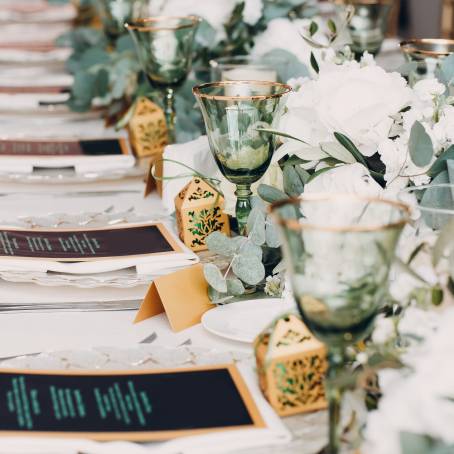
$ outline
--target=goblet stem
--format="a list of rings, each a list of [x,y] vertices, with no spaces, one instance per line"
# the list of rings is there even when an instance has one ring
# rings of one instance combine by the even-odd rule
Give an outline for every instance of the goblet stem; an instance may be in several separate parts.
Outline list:
[[[252,193],[250,184],[237,184],[235,194],[237,198],[236,205],[236,216],[240,235],[247,236],[247,221],[251,208],[250,198]]]
[[[165,98],[164,107],[165,105],[164,111],[165,115],[168,134],[168,143],[171,144],[176,142],[175,129],[175,119],[176,117],[174,91],[173,88],[167,87],[165,90]]]
[[[329,417],[329,442],[326,454],[337,454],[340,452],[341,432],[342,430],[340,417],[341,413],[341,405],[343,393],[343,389],[337,382],[338,377],[344,366],[344,350],[337,348],[331,348],[328,355],[328,359],[329,363],[326,384],[326,391],[328,403]]]

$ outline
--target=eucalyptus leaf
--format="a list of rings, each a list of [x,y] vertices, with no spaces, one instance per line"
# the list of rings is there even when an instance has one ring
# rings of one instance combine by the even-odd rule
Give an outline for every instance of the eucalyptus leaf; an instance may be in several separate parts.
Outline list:
[[[274,203],[278,201],[285,200],[288,198],[288,195],[282,191],[269,185],[264,184],[260,184],[257,189],[258,195],[265,201],[269,203]]]
[[[411,129],[409,141],[409,150],[410,156],[414,164],[419,167],[423,167],[427,166],[431,162],[433,155],[433,146],[432,141],[430,137],[425,130],[424,126],[417,120],[413,125]]]
[[[280,247],[281,243],[281,240],[277,226],[274,223],[269,215],[268,215],[266,219],[266,227],[265,229],[266,243],[269,247],[274,248]]]
[[[432,177],[434,177],[443,171],[447,169],[447,160],[454,160],[454,145],[452,145],[444,151],[436,160],[432,165],[427,174]]]
[[[337,141],[348,151],[352,154],[356,161],[361,163],[362,164],[366,167],[368,167],[366,161],[363,156],[359,150],[349,138],[343,134],[338,132],[334,132],[334,135]]]
[[[220,232],[216,231],[207,236],[206,240],[206,244],[209,250],[218,254],[229,257],[234,255],[236,251],[236,246],[233,240]]]
[[[235,275],[244,282],[250,285],[256,285],[262,281],[265,277],[265,270],[264,266],[261,261],[257,257],[249,255],[239,255],[234,258],[232,262],[232,269]]]
[[[263,213],[261,209],[257,207],[251,209],[251,211],[248,218],[247,225],[248,236],[253,243],[259,246],[265,243],[265,218]]]
[[[204,265],[203,272],[204,272],[204,276],[209,285],[213,287],[216,290],[221,293],[227,293],[227,285],[226,281],[221,272],[216,265],[212,264],[213,263],[209,263]]]
[[[356,163],[357,161],[354,155],[338,142],[324,142],[320,144],[320,148],[326,153],[330,156],[341,162],[345,163],[350,164]]]
[[[283,171],[283,175],[284,189],[287,194],[293,197],[299,196],[304,190],[304,184],[300,179],[298,174],[293,166],[285,166]]]
[[[454,445],[448,445],[439,440],[437,440],[431,437],[421,434],[406,432],[400,432],[400,442],[401,454],[453,454],[454,450]]]
[[[265,62],[269,61],[277,71],[278,79],[282,81],[286,81],[292,78],[301,77],[309,77],[310,74],[305,64],[300,61],[294,54],[285,49],[279,48],[270,50],[260,58]],[[276,67],[276,62],[278,63]]]
[[[243,243],[241,248],[239,248],[238,253],[240,253],[246,255],[252,255],[256,257],[261,261],[263,256],[263,251],[261,247],[255,244],[251,241],[246,239],[247,240]]]
[[[233,296],[228,294],[219,292],[212,287],[208,285],[208,295],[210,300],[213,304],[220,305],[230,302],[233,298]]]
[[[245,293],[245,289],[243,283],[237,278],[230,278],[232,279],[227,279],[227,292],[232,295],[235,296],[240,296],[244,294]]]
[[[417,70],[418,66],[419,65],[415,62],[406,62],[397,68],[397,69],[394,71],[399,73],[403,76],[408,76],[412,73]]]
[[[442,82],[448,85],[452,84],[452,83],[454,79],[454,55],[452,54],[443,59],[443,60],[440,67],[440,72],[442,76]]]
[[[294,168],[299,177],[303,184],[305,184],[309,181],[310,177],[310,176],[309,172],[308,172],[299,165],[295,165]]]

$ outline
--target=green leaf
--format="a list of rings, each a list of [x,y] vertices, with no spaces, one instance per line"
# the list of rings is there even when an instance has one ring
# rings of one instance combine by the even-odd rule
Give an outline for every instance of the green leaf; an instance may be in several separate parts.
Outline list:
[[[294,167],[290,165],[284,166],[283,173],[284,191],[289,195],[293,197],[299,196],[304,190],[304,185]]]
[[[440,173],[441,172],[447,169],[447,165],[446,161],[450,160],[454,160],[454,145],[452,145],[442,153],[436,160],[432,165],[428,172],[427,172],[429,176],[434,177]]]
[[[266,243],[269,247],[274,248],[278,248],[281,244],[281,240],[277,226],[274,223],[269,215],[268,215],[266,219],[266,230],[265,228]]]
[[[319,66],[317,61],[312,51],[310,57],[310,62],[311,66],[318,75],[319,72]]]
[[[417,120],[413,125],[411,129],[409,141],[409,150],[410,156],[414,164],[419,167],[424,167],[430,164],[431,160],[433,156],[433,146],[432,141],[430,137],[425,130],[424,126]]]
[[[282,191],[269,185],[264,184],[260,184],[257,189],[258,195],[265,201],[269,203],[275,203],[275,202],[288,199],[288,195]]]
[[[434,286],[431,291],[431,301],[434,306],[438,306],[442,303],[443,299],[443,290],[440,286],[436,285],[438,286]]]
[[[400,432],[400,440],[401,454],[454,454],[454,445],[447,445],[441,440],[435,439],[426,435],[407,432]]]
[[[228,294],[219,292],[212,287],[208,285],[208,294],[210,301],[214,304],[221,305],[226,303],[233,299],[233,296],[229,295]]]
[[[318,29],[319,28],[317,23],[313,21],[311,21],[309,28],[309,32],[311,37],[317,33]]]
[[[356,161],[361,163],[362,164],[366,167],[368,166],[367,165],[366,161],[363,156],[359,150],[349,138],[343,134],[338,132],[334,132],[334,135],[337,141],[347,150],[352,154]]]
[[[299,165],[295,165],[294,168],[303,184],[305,184],[309,181],[310,177],[310,176],[309,172],[308,172]]]
[[[333,167],[324,167],[314,172],[311,176],[308,182],[310,182],[312,181],[320,175],[328,171],[333,169]]]
[[[344,146],[339,143],[335,142],[324,142],[320,144],[321,149],[330,156],[334,158],[343,163],[352,164],[357,162],[357,160],[353,154]]]
[[[250,285],[256,285],[262,281],[265,277],[265,269],[263,264],[257,257],[249,255],[239,255],[234,258],[232,264],[232,269],[235,275],[239,278],[244,282]]]
[[[443,60],[440,67],[440,72],[442,77],[442,82],[446,84],[446,85],[450,85],[454,79],[454,55],[452,54],[443,59]]]
[[[108,64],[111,59],[110,54],[103,49],[95,47],[96,48],[91,48],[84,52],[80,60],[80,69],[88,69],[96,65],[101,65]]]
[[[134,51],[134,43],[130,35],[128,34],[124,34],[117,39],[116,46],[116,51],[119,53],[127,51]]]
[[[337,34],[337,28],[335,23],[332,19],[328,19],[327,24],[328,28],[331,32],[333,34]]]
[[[209,263],[204,265],[203,272],[204,272],[204,276],[209,285],[217,291],[221,293],[227,293],[227,285],[226,281],[221,272],[217,267],[217,266],[211,263]]]
[[[230,278],[232,279],[227,279],[227,292],[232,295],[235,296],[240,296],[244,294],[245,293],[245,289],[243,283],[237,278]]]
[[[267,132],[275,135],[284,137],[298,141],[304,144],[309,145],[308,143],[301,139],[295,137],[283,132],[278,131],[278,130],[266,128],[256,128],[257,131],[262,132]]]
[[[403,76],[408,76],[412,73],[416,71],[419,65],[415,62],[407,62],[398,67],[398,68],[394,71],[399,73]]]
[[[251,211],[248,218],[247,225],[248,238],[256,245],[261,246],[265,241],[265,218],[263,213],[260,208],[254,207]]]

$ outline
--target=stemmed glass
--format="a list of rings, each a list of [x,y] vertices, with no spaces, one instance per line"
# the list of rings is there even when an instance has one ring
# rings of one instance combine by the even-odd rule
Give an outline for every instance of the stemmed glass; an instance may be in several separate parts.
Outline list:
[[[236,184],[236,216],[240,234],[246,235],[247,220],[250,210],[251,184],[259,180],[265,173],[270,163],[277,144],[277,137],[268,131],[276,126],[283,111],[287,95],[292,90],[289,85],[274,82],[260,81],[224,81],[204,84],[193,88],[193,92],[201,108],[204,120],[211,151],[223,175],[232,183]]]
[[[329,409],[329,454],[338,454],[340,447],[340,407],[343,389],[336,379],[344,368],[346,347],[364,339],[372,330],[374,319],[387,291],[387,281],[397,242],[408,217],[408,208],[400,203],[351,195],[332,195],[313,194],[275,203],[272,207],[273,214],[280,227],[283,239],[283,252],[291,278],[293,292],[303,320],[315,336],[327,345],[329,365],[326,383],[326,392]]]
[[[133,39],[141,63],[151,85],[165,92],[165,112],[170,144],[175,142],[175,107],[174,94],[176,89],[185,81],[191,66],[194,37],[201,19],[195,16],[180,17],[176,16],[158,16],[130,22],[125,24]]]
[[[104,30],[109,39],[114,40],[126,32],[124,27],[124,23],[131,20],[142,17],[147,14],[148,8],[148,0],[96,0],[97,10],[102,22]]]

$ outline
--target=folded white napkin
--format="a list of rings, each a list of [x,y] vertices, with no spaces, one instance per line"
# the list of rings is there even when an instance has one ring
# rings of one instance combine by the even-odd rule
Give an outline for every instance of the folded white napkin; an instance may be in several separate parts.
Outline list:
[[[163,158],[180,162],[208,177],[221,179],[222,176],[210,151],[207,136],[202,136],[197,139],[186,143],[169,145],[164,149]],[[163,204],[168,213],[175,211],[174,199],[184,186],[193,178],[189,176],[180,178],[164,180],[162,183],[162,198]],[[174,162],[164,161],[163,166],[163,174],[164,178],[192,173],[188,169]]]
[[[135,163],[135,158],[131,155],[113,155],[91,156],[84,156],[77,155],[73,156],[0,156],[0,168],[3,172],[8,171],[16,173],[21,173],[30,174],[37,168],[58,168],[74,167],[76,174],[86,174],[92,172],[104,172],[113,170],[128,169],[133,167]]]
[[[41,260],[22,258],[0,257],[0,269],[4,271],[10,271],[14,270],[23,271],[56,272],[72,274],[91,274],[107,272],[136,267],[137,273],[140,274],[160,275],[167,274],[181,268],[195,264],[199,262],[198,256],[185,246],[173,232],[170,226],[166,226],[168,232],[176,243],[181,247],[182,252],[162,255],[155,255],[121,258],[104,258],[83,262],[63,262],[48,260]]]
[[[113,454],[117,453],[144,454],[225,454],[229,453],[234,454],[240,450],[244,450],[269,446],[277,446],[282,445],[282,453],[285,449],[285,444],[291,441],[291,434],[263,397],[259,389],[256,376],[251,365],[240,365],[239,369],[249,389],[267,427],[262,429],[243,429],[226,431],[204,435],[179,438],[163,443],[136,444],[123,442],[97,443],[84,440],[64,440],[36,438],[23,438],[17,437],[0,439],[0,454],[40,454],[44,452],[51,454],[75,454],[80,451],[89,454]]]
[[[41,109],[47,109],[41,103],[64,103],[70,98],[68,93],[47,93],[10,94],[0,93],[0,111],[17,112]]]
[[[50,6],[47,2],[47,5],[44,1],[41,5],[37,4],[29,8],[16,8],[11,4],[9,8],[0,9],[0,22],[65,22],[73,20],[77,15],[77,11],[74,5],[70,3]]]
[[[59,48],[57,49],[45,52],[33,51],[29,51],[17,49],[0,49],[0,63],[12,63],[23,64],[25,63],[30,64],[59,62],[64,63],[68,59],[72,52],[72,50],[68,48]]]
[[[26,29],[23,23],[9,23],[7,24],[2,24],[2,31],[0,34],[0,45],[22,44],[23,45],[29,44],[32,46],[36,46],[36,44],[43,43],[49,44],[54,43],[57,38],[62,34],[72,29],[71,23],[63,23],[33,24],[31,23],[26,25]]]

